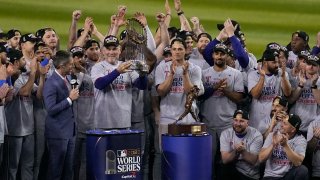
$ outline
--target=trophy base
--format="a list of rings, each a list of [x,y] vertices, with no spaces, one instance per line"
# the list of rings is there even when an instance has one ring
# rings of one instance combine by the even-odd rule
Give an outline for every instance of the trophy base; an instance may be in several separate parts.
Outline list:
[[[199,135],[203,135],[207,134],[207,128],[205,124],[204,123],[196,122],[197,123],[187,124],[181,124],[173,123],[168,125],[168,134],[171,135],[195,135],[195,136]]]

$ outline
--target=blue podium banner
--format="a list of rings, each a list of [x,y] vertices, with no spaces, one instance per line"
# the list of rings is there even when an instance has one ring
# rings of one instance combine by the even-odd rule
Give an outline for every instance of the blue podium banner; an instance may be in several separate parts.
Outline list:
[[[134,130],[110,130],[106,131],[102,130],[91,130],[87,132],[87,180],[110,180],[133,179],[138,180],[142,179],[142,175],[141,171],[142,167],[141,150],[141,133],[144,131]]]
[[[212,172],[212,135],[207,135],[195,136],[182,135],[180,136],[162,135],[162,179],[183,180],[211,180]]]

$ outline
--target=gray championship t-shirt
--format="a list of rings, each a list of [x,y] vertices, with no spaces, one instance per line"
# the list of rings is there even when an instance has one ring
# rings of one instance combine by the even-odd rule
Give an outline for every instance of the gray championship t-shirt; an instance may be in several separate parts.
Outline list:
[[[258,155],[263,144],[263,138],[260,132],[252,127],[248,127],[247,130],[247,134],[243,137],[241,138],[237,137],[233,128],[229,128],[223,131],[220,137],[220,151],[229,152],[230,152],[235,149],[235,145],[244,142],[247,153],[248,152],[255,155]],[[248,177],[255,179],[259,179],[259,166],[254,166],[244,160],[243,159],[241,154],[236,161],[236,169],[241,173]]]
[[[320,177],[320,141],[318,140],[315,151],[314,150],[312,161],[312,176],[315,177]],[[313,138],[314,134],[313,135],[314,129],[315,128],[320,128],[320,115],[317,119],[310,123],[309,127],[308,125],[307,140],[308,142]]]
[[[253,98],[252,100],[250,114],[250,119],[249,124],[250,126],[260,130],[261,129],[260,124],[261,120],[266,118],[266,116],[270,116],[270,111],[271,113],[273,99],[277,96],[282,94],[281,87],[281,79],[280,75],[281,73],[279,69],[279,73],[277,76],[273,75],[269,76],[265,75],[264,85],[260,96],[258,99]],[[248,74],[248,91],[250,92],[254,86],[258,83],[260,76],[260,75],[257,70],[253,70],[255,71],[250,71]],[[288,79],[288,76],[286,72],[286,76]],[[266,128],[268,127],[263,127]]]
[[[94,119],[95,123],[95,128],[109,129],[116,128],[127,128],[131,127],[131,120],[132,98],[132,86],[133,82],[137,79],[139,75],[134,71],[121,74],[110,84],[104,89],[100,90],[95,88],[95,114]],[[115,65],[110,64],[105,61],[103,61],[96,64],[92,67],[91,76],[93,83],[99,78],[104,76],[110,73],[118,67],[121,62],[119,62]]]
[[[5,107],[6,119],[7,119],[8,133],[9,136],[24,136],[29,135],[34,133],[34,120],[33,105],[33,101],[32,96],[27,97],[18,95],[19,90],[27,83],[29,76],[24,74],[21,74],[14,84],[14,96],[13,101],[9,102]],[[33,91],[34,92],[36,91],[37,87],[38,86],[34,84]]]
[[[91,77],[87,74],[85,74],[81,72],[81,73],[76,74],[77,78],[79,82],[78,88],[79,90],[79,98],[75,101],[73,101],[73,108],[75,120],[77,124],[77,131],[82,133],[86,133],[87,130],[90,130],[94,128],[94,116],[95,112],[94,105],[94,86]]]
[[[285,175],[293,166],[292,162],[289,160],[286,154],[283,149],[283,146],[279,145],[275,147],[274,147],[266,163],[264,177],[284,177]],[[305,156],[305,154],[307,143],[306,139],[301,135],[295,135],[293,138],[288,140],[288,144],[291,149],[296,153],[300,155]],[[273,132],[272,131],[267,137],[262,148],[266,148],[270,146],[272,144]]]
[[[160,124],[167,124],[175,122],[185,110],[185,104],[187,95],[184,91],[183,82],[183,71],[182,66],[177,66],[172,85],[167,95],[162,98],[160,104]],[[203,91],[203,87],[201,79],[201,68],[189,62],[189,74],[190,80],[193,85],[197,85],[200,89],[200,95]],[[160,63],[156,69],[155,82],[156,85],[163,83],[170,72],[170,67],[172,63],[171,61],[166,63]],[[195,121],[192,117],[190,113],[179,122],[193,122]],[[193,112],[198,115],[198,110],[195,101],[194,101],[192,105]]]
[[[201,113],[203,117],[203,121],[209,126],[207,127],[223,130],[231,127],[233,120],[233,115],[236,109],[237,109],[237,105],[227,97],[226,97],[222,91],[214,91],[214,93],[206,100],[202,103],[201,108]],[[231,92],[237,92],[244,93],[244,85],[243,78],[240,71],[230,67],[227,67],[224,71],[220,72],[215,71],[212,67],[202,71],[202,80],[205,87],[210,86],[212,87],[222,79],[227,78],[227,85],[226,89]]]
[[[317,103],[311,88],[312,84],[311,80],[309,79],[308,79],[305,84],[299,97],[290,110],[290,113],[296,114],[297,116],[298,114],[302,121],[300,128],[301,131],[306,132],[310,123],[317,118],[320,114],[319,106]],[[318,90],[320,87],[320,79],[319,78],[317,82]],[[292,88],[297,88],[297,85]]]

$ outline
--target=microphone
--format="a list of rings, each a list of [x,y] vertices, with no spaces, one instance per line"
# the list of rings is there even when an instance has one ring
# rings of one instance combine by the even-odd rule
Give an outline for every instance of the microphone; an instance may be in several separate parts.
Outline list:
[[[70,83],[72,89],[75,89],[77,87],[78,83],[77,76],[75,74],[71,74],[71,78]]]
[[[49,62],[49,59],[48,58],[44,58],[41,62],[42,63],[40,63],[42,67],[46,66]]]

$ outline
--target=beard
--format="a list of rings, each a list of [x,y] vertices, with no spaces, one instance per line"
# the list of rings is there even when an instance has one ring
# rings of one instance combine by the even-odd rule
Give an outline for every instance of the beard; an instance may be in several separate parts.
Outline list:
[[[275,69],[271,68],[268,67],[268,71],[272,73],[272,74],[276,76],[276,74],[277,76],[279,72],[279,68],[273,68]]]
[[[245,132],[246,128],[241,127],[233,126],[233,130],[237,133],[239,134],[243,134]]]
[[[226,64],[226,62],[222,60],[219,60],[219,62],[217,61],[216,60],[214,64],[219,67],[221,68],[225,66]]]

